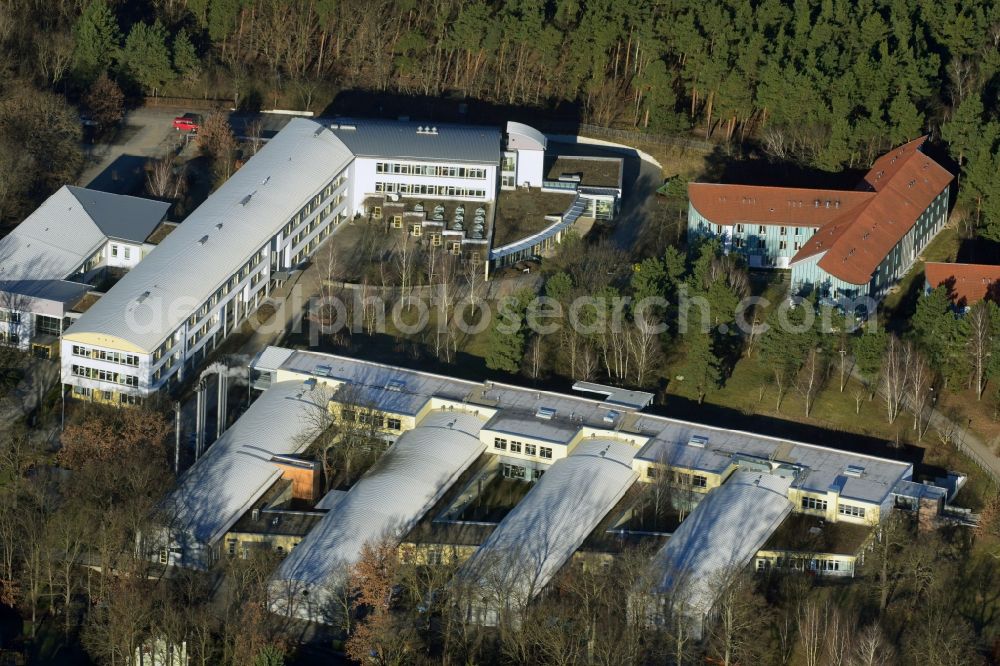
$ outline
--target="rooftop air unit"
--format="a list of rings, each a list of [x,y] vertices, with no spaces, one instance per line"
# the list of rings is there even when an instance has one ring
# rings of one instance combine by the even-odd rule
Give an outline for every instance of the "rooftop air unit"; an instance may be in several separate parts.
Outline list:
[[[864,474],[865,468],[861,466],[857,465],[847,465],[843,473],[847,476],[855,478],[860,478]]]
[[[707,437],[700,435],[692,435],[689,439],[687,445],[696,448],[706,448],[708,441],[709,441]]]
[[[388,382],[386,386],[387,390],[399,392],[405,389],[406,384],[405,381],[398,379],[393,379]]]
[[[556,415],[556,410],[552,408],[546,407],[539,407],[536,413],[536,417],[542,419],[546,420],[550,420]]]

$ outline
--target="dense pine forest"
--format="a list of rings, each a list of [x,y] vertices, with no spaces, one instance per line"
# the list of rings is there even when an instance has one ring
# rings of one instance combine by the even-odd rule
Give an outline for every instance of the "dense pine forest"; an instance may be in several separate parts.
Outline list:
[[[1000,6],[981,0],[848,0],[751,2],[524,0],[509,2],[375,2],[320,0],[59,0],[7,0],[0,9],[0,138],[1,203],[26,192],[33,201],[75,166],[75,160],[49,165],[44,154],[56,139],[17,132],[24,119],[25,84],[62,95],[72,104],[86,108],[87,92],[106,71],[135,104],[146,94],[213,97],[323,109],[338,92],[351,89],[474,100],[541,109],[573,108],[578,118],[598,125],[636,127],[655,132],[694,132],[712,139],[754,143],[771,157],[834,171],[846,166],[863,167],[888,146],[929,131],[950,141],[955,159],[970,163],[968,194],[985,211],[999,133],[993,125],[1000,40]],[[27,146],[39,173],[10,175],[17,152],[11,145]]]

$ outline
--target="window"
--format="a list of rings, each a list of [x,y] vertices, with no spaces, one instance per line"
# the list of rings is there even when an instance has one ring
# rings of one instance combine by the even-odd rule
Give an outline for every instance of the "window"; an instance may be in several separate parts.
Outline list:
[[[461,242],[450,242],[449,247],[450,253],[453,255],[461,255]]]
[[[846,504],[838,504],[838,513],[841,515],[861,518],[865,518],[866,509],[863,507]]]
[[[657,478],[658,474],[658,470],[652,466],[646,468],[646,474],[647,478],[653,479]]]
[[[827,501],[811,497],[803,497],[801,505],[803,510],[827,511]]]
[[[693,475],[692,480],[692,486],[703,488],[707,487],[707,477],[700,475]]]
[[[127,247],[124,247],[124,257],[127,261],[130,257],[131,248]]]
[[[526,455],[533,456],[537,455],[536,445],[532,444],[524,444],[524,452]]]
[[[422,228],[420,224],[415,224],[411,226],[411,235],[417,237],[421,236]]]
[[[503,464],[503,475],[505,478],[520,479],[524,480],[525,476],[526,468],[522,466],[509,464]]]
[[[779,229],[780,236],[781,235],[787,235],[787,227],[783,226],[782,225]]]
[[[532,478],[533,480],[537,480],[541,478],[545,471],[546,470],[540,469],[534,469],[532,472]]]
[[[743,233],[744,231],[744,225],[742,224],[737,224],[736,227],[736,232],[739,233]]]
[[[159,562],[164,565],[168,564],[169,558],[169,549],[165,547],[160,549],[159,558]]]
[[[357,415],[355,411],[350,409],[342,409],[341,413],[341,417],[343,421],[348,422],[352,422],[356,421]]]
[[[382,210],[381,206],[374,206],[373,209],[372,215],[374,219],[380,219],[382,216]]]
[[[515,453],[521,453],[522,447],[521,442],[517,441],[510,441],[510,452]]]
[[[431,242],[432,246],[438,247],[442,245],[442,239],[441,234],[437,233],[433,233],[435,234],[431,234]]]
[[[111,248],[111,256],[113,257],[117,257],[118,255],[118,245],[112,243]]]
[[[552,449],[548,447],[540,447],[539,453],[541,458],[550,459],[552,458]]]
[[[801,234],[801,229],[800,227],[796,227],[795,230],[795,234],[796,236],[800,236]]]
[[[392,224],[393,228],[400,229],[402,228],[403,219],[401,215],[394,215],[392,219]]]
[[[759,225],[758,228],[758,233],[761,234],[765,234],[766,232],[766,227],[763,225]]]
[[[495,438],[494,443],[494,448],[500,450],[507,450],[507,440],[502,438]]]
[[[387,425],[388,429],[400,431],[401,427],[401,423],[400,419],[396,418],[389,417],[387,420]]]
[[[787,241],[783,240],[779,240],[779,250],[786,250],[787,248]]]

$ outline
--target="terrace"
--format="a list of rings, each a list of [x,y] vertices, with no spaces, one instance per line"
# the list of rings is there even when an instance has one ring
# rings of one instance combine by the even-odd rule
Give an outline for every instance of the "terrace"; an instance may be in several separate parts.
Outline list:
[[[594,157],[576,157],[559,156],[546,160],[545,181],[559,181],[562,176],[579,176],[579,184],[583,186],[611,188],[620,188],[621,184],[623,160],[616,158]]]
[[[494,228],[493,247],[500,247],[539,232],[552,224],[552,220],[545,220],[546,215],[563,215],[573,202],[575,197],[573,192],[561,193],[543,192],[537,189],[523,190],[523,189],[501,191],[497,201]]]
[[[824,553],[856,556],[871,534],[871,529],[867,526],[842,522],[831,523],[816,517],[799,514],[791,514],[770,537],[761,549],[768,551],[792,551],[806,553]]]

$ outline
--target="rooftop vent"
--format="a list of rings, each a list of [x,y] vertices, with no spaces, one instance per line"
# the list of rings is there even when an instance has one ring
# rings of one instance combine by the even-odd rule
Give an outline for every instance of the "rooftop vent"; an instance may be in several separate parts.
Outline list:
[[[606,423],[613,424],[620,414],[617,411],[611,410],[604,415],[603,420]]]
[[[240,202],[241,206],[245,206],[249,203],[256,192],[257,191],[253,191],[245,196]]]
[[[550,420],[556,415],[556,410],[552,408],[546,407],[539,407],[535,414],[537,418],[546,420]]]
[[[405,389],[406,385],[404,380],[397,379],[393,379],[388,382],[386,386],[387,390],[400,392]]]
[[[847,465],[844,471],[844,474],[849,477],[857,478],[861,478],[865,471],[864,467],[857,465]]]
[[[266,185],[269,181],[271,178],[270,174],[263,179],[261,183],[262,185]]]
[[[137,299],[136,299],[138,303],[141,303],[145,301],[151,294],[151,292],[147,290],[140,294]]]
[[[207,235],[205,235],[200,238],[198,242],[200,245],[204,245],[210,237]]]
[[[330,372],[332,371],[332,367],[328,365],[317,365],[314,370],[314,374],[320,376],[329,376]]]
[[[705,448],[709,441],[707,437],[700,435],[692,435],[687,443],[689,446],[697,448]]]
[[[217,230],[221,230],[223,227],[223,223],[218,223],[214,226]]]
[[[314,131],[314,137],[318,137],[326,128],[325,127],[321,125]]]

